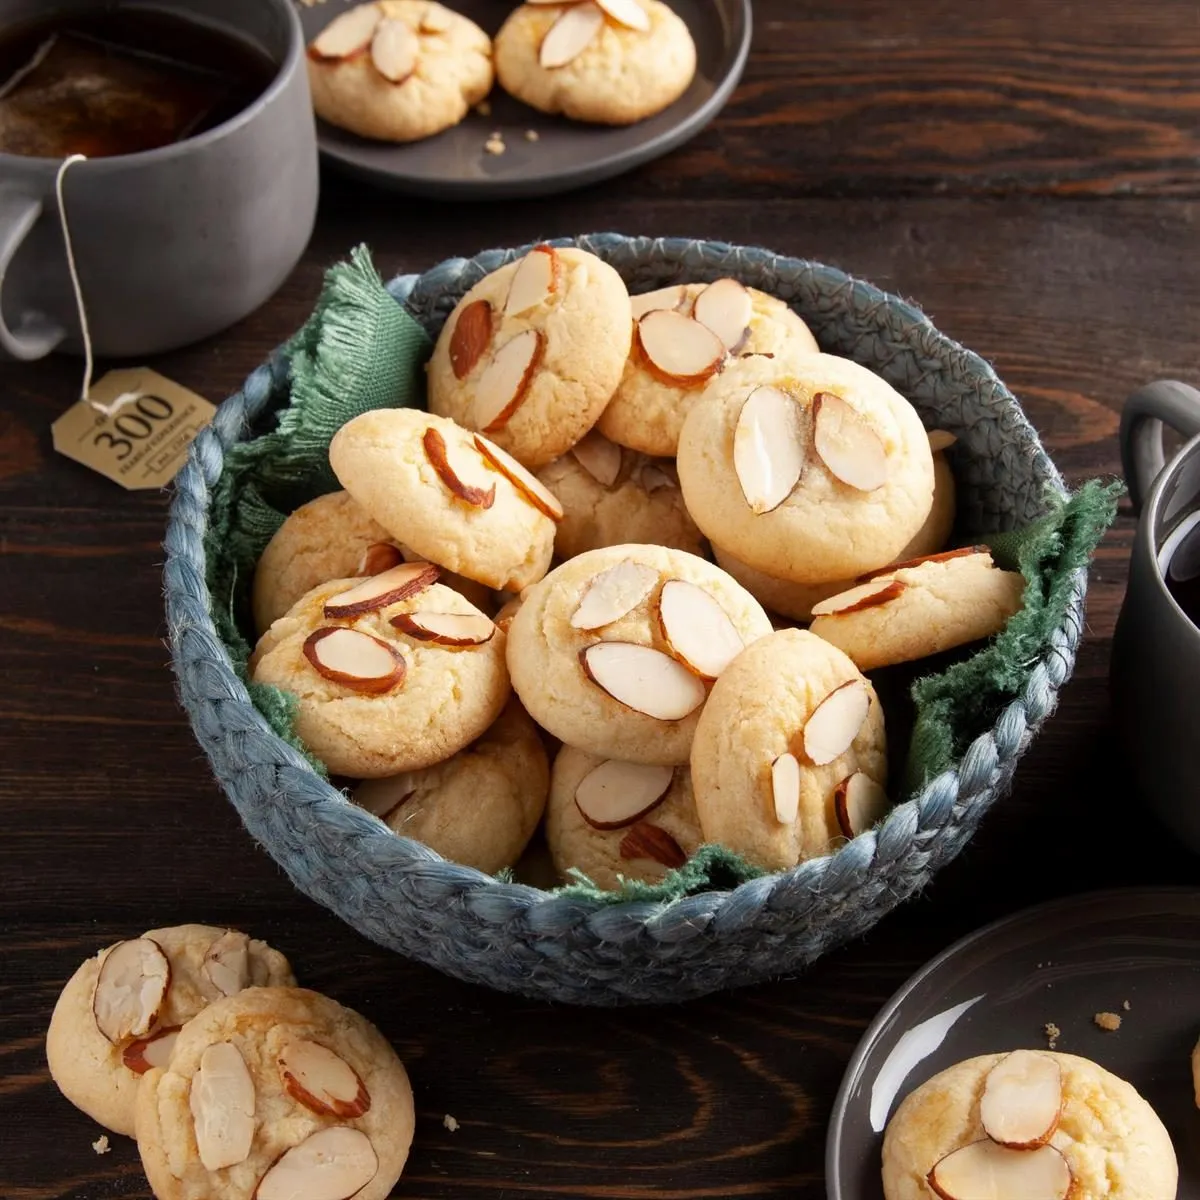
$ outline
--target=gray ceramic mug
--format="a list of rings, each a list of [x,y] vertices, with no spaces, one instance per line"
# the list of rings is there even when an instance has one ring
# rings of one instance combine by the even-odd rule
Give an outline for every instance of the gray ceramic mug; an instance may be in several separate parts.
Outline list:
[[[281,284],[304,252],[314,224],[318,191],[318,162],[301,27],[292,0],[156,0],[155,6],[230,33],[260,48],[279,68],[270,86],[248,109],[210,131],[161,149],[71,164],[64,179],[65,205],[94,351],[106,357],[141,357],[192,343],[226,328],[261,305]],[[56,349],[78,352],[83,346],[54,190],[59,160],[0,154],[0,351],[18,359],[37,359]],[[0,0],[0,27],[108,6],[112,0]]]
[[[1200,631],[1166,587],[1165,571],[1180,542],[1200,522],[1200,391],[1179,382],[1161,381],[1134,392],[1124,408],[1120,435],[1124,470],[1135,512],[1140,518],[1132,553],[1128,588],[1116,630],[1112,666],[1112,697],[1118,733],[1126,747],[1139,795],[1183,842],[1200,853]],[[1191,440],[1164,466],[1163,423]]]

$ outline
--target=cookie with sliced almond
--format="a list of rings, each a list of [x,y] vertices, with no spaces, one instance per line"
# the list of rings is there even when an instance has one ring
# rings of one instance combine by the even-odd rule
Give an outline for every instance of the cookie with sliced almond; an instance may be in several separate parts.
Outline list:
[[[651,456],[674,457],[685,418],[709,384],[741,356],[769,357],[785,350],[794,353],[817,353],[818,345],[804,321],[787,304],[730,276],[704,283],[671,284],[630,297],[635,329],[632,350],[617,392],[599,420],[598,430],[612,441]]]
[[[159,1200],[228,1194],[229,1181],[236,1180],[237,1193],[261,1200],[385,1200],[402,1173],[414,1130],[412,1091],[403,1064],[376,1028],[355,1012],[318,993],[294,987],[256,987],[213,1003],[180,1028],[170,1061],[145,1073],[136,1102],[135,1129],[142,1165]]]
[[[533,718],[559,740],[594,754],[657,765],[686,763],[695,726],[713,683],[744,648],[770,632],[770,622],[757,602],[720,569],[693,555],[655,545],[627,544],[590,551],[569,560],[527,591],[508,631],[508,666],[516,692]]]
[[[493,80],[491,41],[479,26],[439,0],[378,0],[341,11],[323,27],[308,45],[307,66],[314,107],[319,118],[360,136],[387,142],[409,142],[428,137],[459,123],[490,91]]]
[[[236,930],[193,924],[151,930],[111,945],[83,963],[65,985],[56,1004],[47,1033],[46,1050],[52,1077],[66,1098],[112,1132],[133,1134],[134,1099],[141,1076],[152,1067],[164,1066],[171,1058],[178,1029],[211,1002],[250,987],[295,983],[286,958],[265,943]]]
[[[886,739],[883,710],[872,686],[845,654],[806,631],[779,630],[747,647],[717,679],[697,725],[690,758],[697,811],[705,841],[724,845],[765,870],[785,870],[808,858],[827,853],[874,826],[888,811]]]
[[[294,696],[294,731],[310,752],[334,773],[362,780],[425,768],[452,756],[486,731],[502,710],[510,692],[505,660],[505,633],[461,594],[439,583],[439,568],[428,562],[405,562],[371,577],[328,581],[309,592],[264,634],[249,662],[252,681],[279,689]]]
[[[862,670],[915,660],[985,639],[999,633],[1022,606],[1026,583],[1022,573],[999,569],[986,547],[968,546],[897,564],[863,578],[843,592],[819,601],[813,608],[812,632],[844,650]]]
[[[739,561],[772,578],[798,584],[817,585],[850,578],[894,560],[921,531],[933,507],[935,474],[929,440],[914,407],[882,378],[857,363],[830,355],[798,352],[793,345],[772,357],[736,357],[710,382],[685,419],[679,441],[677,467],[687,509],[710,542],[734,552]]]
[[[618,384],[631,341],[628,294],[620,275],[600,258],[581,248],[541,243],[481,279],[459,301],[440,332],[428,369],[430,410],[484,436],[532,470],[553,461],[581,439],[596,422]]]

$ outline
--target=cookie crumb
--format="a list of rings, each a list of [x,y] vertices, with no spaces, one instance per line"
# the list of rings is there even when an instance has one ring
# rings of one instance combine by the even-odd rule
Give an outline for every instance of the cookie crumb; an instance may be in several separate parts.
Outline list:
[[[98,1155],[102,1155],[108,1153],[111,1148],[108,1136],[103,1133],[96,1141],[92,1143],[92,1149]]]
[[[1129,1000],[1124,1000],[1122,1003],[1123,1010],[1127,1012],[1131,1010],[1131,1004]]]
[[[490,116],[492,111],[490,102],[485,99],[475,105],[475,112],[479,115],[485,117]]]
[[[1103,1011],[1094,1014],[1093,1020],[1096,1026],[1102,1030],[1110,1032],[1115,1032],[1121,1027],[1122,1017],[1116,1013]]]
[[[536,142],[539,140],[540,136],[537,130],[533,129],[527,129],[524,134],[524,137],[527,142]]]
[[[498,134],[494,134],[485,142],[485,150],[490,154],[497,156],[503,154],[506,150],[506,146],[502,138]]]
[[[443,1118],[443,1124],[444,1128],[451,1132],[457,1131],[459,1127],[458,1121],[451,1114],[445,1114]]]
[[[1054,1022],[1047,1022],[1042,1029],[1047,1040],[1047,1045],[1048,1049],[1053,1050],[1056,1048],[1058,1039],[1061,1035],[1061,1030]]]

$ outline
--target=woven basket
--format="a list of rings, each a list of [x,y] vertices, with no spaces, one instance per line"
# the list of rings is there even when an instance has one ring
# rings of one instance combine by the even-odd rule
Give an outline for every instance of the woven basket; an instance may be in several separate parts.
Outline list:
[[[1021,696],[970,744],[960,762],[892,811],[883,823],[831,854],[723,892],[708,892],[665,903],[607,902],[501,882],[396,835],[315,774],[304,759],[271,731],[234,672],[212,623],[203,549],[208,501],[228,447],[246,437],[252,424],[287,398],[288,363],[279,352],[221,406],[210,428],[198,437],[178,482],[167,534],[166,596],[170,635],[183,703],[215,772],[248,829],[302,890],[373,941],[464,979],[524,995],[595,1006],[675,1001],[796,971],[832,947],[862,934],[958,853],[993,802],[1005,791],[1019,759],[1072,671],[1081,625],[1087,575],[1078,571],[1067,615]],[[1047,491],[1063,491],[1061,480],[1016,401],[985,362],[938,332],[916,308],[829,267],[720,243],[598,235],[573,241],[610,262],[636,292],[680,281],[732,276],[787,301],[806,319],[823,348],[871,367],[913,402],[927,425],[956,433],[960,534],[1012,529],[1041,515]],[[446,261],[423,275],[398,277],[389,289],[434,336],[464,291],[524,249]]]

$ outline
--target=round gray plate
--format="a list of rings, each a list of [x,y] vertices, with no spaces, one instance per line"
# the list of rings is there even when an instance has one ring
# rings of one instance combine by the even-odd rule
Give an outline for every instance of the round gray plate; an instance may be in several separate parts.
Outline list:
[[[921,969],[886,1005],[864,1035],[850,1063],[834,1107],[825,1150],[828,1200],[883,1200],[880,1172],[881,1130],[901,1099],[931,1076],[961,1060],[986,1053],[1045,1046],[1044,1025],[1051,1021],[1061,1028],[1057,1049],[1092,1059],[1132,1083],[1153,1106],[1171,1134],[1181,1166],[1178,1200],[1200,1200],[1200,1112],[1195,1108],[1189,1058],[1200,1028],[1200,889],[1136,889],[1077,896],[1021,912],[966,937]],[[1115,1034],[1101,1031],[1092,1023],[1094,1013],[1108,1010],[1122,1014],[1123,1025]]]
[[[370,142],[318,121],[318,141],[326,160],[355,175],[392,189],[437,198],[482,200],[548,195],[609,178],[668,152],[697,134],[720,110],[740,78],[748,54],[751,32],[751,0],[668,0],[688,25],[697,48],[697,74],[685,95],[661,113],[629,127],[592,126],[544,115],[509,97],[497,84],[489,98],[493,112],[486,118],[472,112],[460,125],[424,141],[403,145]],[[514,6],[503,0],[447,0],[448,5],[474,20],[493,36]],[[360,0],[331,0],[299,9],[306,36],[311,40],[337,13]],[[501,131],[508,150],[502,155],[490,155],[483,146],[492,131]],[[536,130],[538,141],[526,141],[525,131]]]

